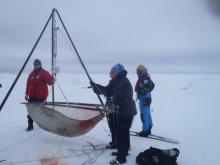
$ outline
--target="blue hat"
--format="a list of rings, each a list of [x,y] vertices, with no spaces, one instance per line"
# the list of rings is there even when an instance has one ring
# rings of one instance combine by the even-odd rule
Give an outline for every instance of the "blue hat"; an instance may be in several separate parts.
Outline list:
[[[125,70],[124,66],[119,63],[115,65],[111,68],[111,72],[115,72],[119,73]]]

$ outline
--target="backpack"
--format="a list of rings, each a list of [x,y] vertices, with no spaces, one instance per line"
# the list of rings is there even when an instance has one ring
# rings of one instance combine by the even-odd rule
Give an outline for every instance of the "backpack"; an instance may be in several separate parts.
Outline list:
[[[143,152],[139,153],[137,157],[136,158],[136,163],[139,165],[177,165],[177,158],[179,155],[179,150],[176,148],[164,150],[159,149],[151,147],[150,148],[146,150]]]

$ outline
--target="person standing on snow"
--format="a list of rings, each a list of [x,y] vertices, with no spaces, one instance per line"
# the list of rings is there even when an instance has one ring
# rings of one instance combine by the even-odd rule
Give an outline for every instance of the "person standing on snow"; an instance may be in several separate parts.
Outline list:
[[[53,78],[50,74],[49,72],[42,68],[41,62],[39,59],[35,59],[33,63],[34,67],[34,70],[29,74],[26,85],[25,100],[26,100],[31,103],[40,103],[45,101],[48,95],[48,85],[52,85],[54,82]],[[28,126],[26,130],[26,131],[30,131],[33,130],[33,121],[29,115],[27,115],[28,121]]]
[[[0,87],[1,89],[2,85],[0,82]]]
[[[151,130],[153,125],[152,119],[150,111],[150,105],[152,100],[151,96],[151,92],[155,86],[148,73],[147,70],[144,65],[142,65],[142,64],[138,66],[136,70],[138,77],[138,79],[135,86],[135,90],[137,94],[137,99],[139,100],[140,114],[141,120],[143,125],[142,127],[142,131],[137,134],[140,136],[146,137],[151,134]]]
[[[117,157],[113,160],[109,162],[112,165],[123,164],[127,161],[126,156],[128,155],[128,151],[130,146],[130,135],[129,131],[133,120],[134,115],[136,114],[136,110],[135,103],[133,99],[133,90],[130,81],[126,78],[127,72],[124,68],[124,66],[120,64],[117,64],[112,67],[110,74],[111,79],[108,85],[104,86],[91,82],[91,86],[93,87],[94,92],[100,94],[104,94],[107,98],[108,99],[112,98],[112,101],[116,112],[112,115],[115,115],[116,121],[117,122],[113,122],[113,128],[116,132],[115,131],[116,139],[115,137],[117,152],[111,153]],[[110,129],[111,131],[111,127],[110,125]]]

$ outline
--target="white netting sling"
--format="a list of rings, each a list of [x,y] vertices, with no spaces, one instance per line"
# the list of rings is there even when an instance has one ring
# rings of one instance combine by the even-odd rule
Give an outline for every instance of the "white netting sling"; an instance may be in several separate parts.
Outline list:
[[[63,136],[70,137],[79,136],[86,133],[96,126],[95,125],[107,114],[105,113],[109,113],[109,107],[96,104],[78,103],[68,103],[68,104],[64,102],[45,102],[41,104],[33,103],[23,103],[26,105],[27,109],[29,115],[38,126],[50,132]]]

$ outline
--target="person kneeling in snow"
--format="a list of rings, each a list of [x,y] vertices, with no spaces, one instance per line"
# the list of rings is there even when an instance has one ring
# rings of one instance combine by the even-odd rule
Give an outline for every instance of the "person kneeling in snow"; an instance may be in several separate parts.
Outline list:
[[[133,99],[133,91],[132,86],[130,82],[126,76],[127,72],[124,68],[124,66],[120,64],[117,64],[111,68],[110,75],[111,79],[108,85],[104,86],[91,82],[91,86],[93,87],[94,92],[99,94],[103,94],[108,98],[106,99],[112,98],[113,104],[116,108],[115,109],[116,113],[115,111],[116,124],[114,121],[115,125],[116,126],[110,126],[110,130],[115,128],[115,132],[116,138],[115,137],[117,151],[116,153],[114,152],[111,154],[116,156],[116,159],[113,160],[109,162],[112,165],[120,164],[124,164],[127,160],[126,159],[130,145],[130,136],[129,132],[133,119],[134,115],[136,114],[136,110],[135,103]]]
[[[135,90],[137,94],[137,97],[139,101],[140,110],[141,120],[143,124],[142,129],[142,131],[137,134],[140,136],[146,137],[151,134],[151,130],[153,125],[150,110],[150,105],[152,100],[151,97],[151,92],[155,86],[148,73],[147,70],[144,65],[138,65],[136,72],[137,70],[138,79],[135,86]]]

